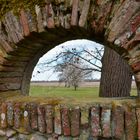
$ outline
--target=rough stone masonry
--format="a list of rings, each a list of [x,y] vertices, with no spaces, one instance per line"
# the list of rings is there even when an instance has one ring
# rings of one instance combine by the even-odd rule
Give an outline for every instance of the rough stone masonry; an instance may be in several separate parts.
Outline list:
[[[88,105],[83,107],[75,106],[61,105],[39,104],[35,102],[24,103],[7,101],[8,102],[1,102],[0,111],[0,139],[3,140],[62,140],[112,140],[110,139],[117,140],[131,140],[140,139],[140,107],[136,105],[133,105],[125,103],[116,105],[110,103],[106,104],[98,103],[92,105]]]
[[[85,38],[93,40],[110,47],[117,51],[124,59],[126,59],[133,71],[137,83],[138,93],[140,96],[140,48],[140,0],[72,0],[32,0],[27,2],[27,0],[10,0],[12,1],[4,0],[6,1],[0,0],[0,92],[11,91],[18,91],[26,96],[29,92],[29,89],[32,72],[40,57],[54,47],[59,44],[66,41],[74,39],[80,39]]]

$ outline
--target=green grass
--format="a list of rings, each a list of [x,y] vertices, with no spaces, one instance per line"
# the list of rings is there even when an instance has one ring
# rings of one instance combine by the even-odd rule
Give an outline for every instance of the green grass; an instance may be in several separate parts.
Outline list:
[[[60,99],[64,101],[65,99],[65,102],[74,103],[90,103],[94,101],[98,101],[103,99],[99,98],[99,88],[97,87],[81,87],[76,90],[78,91],[74,91],[74,89],[73,88],[57,87],[38,86],[31,86],[30,91],[30,96],[36,96],[34,97],[38,96],[40,97],[55,98],[53,99],[57,98]],[[136,95],[136,89],[132,89],[131,95]]]
[[[73,97],[78,98],[88,97],[89,98],[97,98],[98,96],[98,89],[99,91],[98,87],[91,88],[87,87],[78,88],[76,91],[72,88],[58,87],[53,87],[37,86],[31,86],[30,95],[33,96],[41,96],[54,97],[58,97],[73,98]]]

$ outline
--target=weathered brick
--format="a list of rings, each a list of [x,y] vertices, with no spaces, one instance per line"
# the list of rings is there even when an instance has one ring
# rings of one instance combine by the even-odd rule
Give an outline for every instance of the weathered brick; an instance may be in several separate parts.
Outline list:
[[[54,116],[54,110],[52,105],[47,105],[45,108],[46,124],[46,128],[47,134],[49,134],[53,133],[54,129],[53,131],[54,124],[53,122]]]
[[[46,128],[45,117],[45,110],[44,106],[39,105],[37,108],[38,116],[38,128],[41,133],[45,133],[46,132]]]
[[[6,128],[7,126],[7,104],[6,103],[2,103],[1,106],[1,126],[2,128]]]
[[[140,139],[140,108],[136,108],[136,114],[138,123],[138,127],[137,131],[138,139]]]
[[[62,126],[61,121],[62,121],[61,117],[61,113],[60,109],[61,111],[60,106],[56,106],[55,109],[54,122],[54,131],[56,134],[61,135],[62,133]]]
[[[74,137],[79,136],[80,132],[80,108],[78,107],[74,108],[71,110],[71,135]]]
[[[100,120],[100,109],[99,105],[94,105],[96,106],[91,107],[91,135],[94,137],[100,136],[101,135]]]
[[[37,4],[35,7],[36,16],[37,24],[38,32],[40,32],[44,31],[43,23],[43,19],[42,14],[45,12],[41,12],[41,10],[39,6]]]
[[[69,137],[61,136],[57,139],[60,140],[72,140],[72,137]]]
[[[47,4],[49,5],[45,5],[47,6],[45,7],[47,11],[47,16],[49,17],[45,20],[47,20],[47,27],[50,28],[54,28],[55,26],[54,19],[53,15],[54,13],[53,9],[52,4]]]
[[[19,129],[21,125],[21,103],[16,103],[14,106],[14,127],[17,129]]]
[[[8,126],[13,126],[14,124],[14,104],[12,102],[8,102],[7,105],[7,120]]]
[[[126,139],[129,140],[135,140],[136,136],[136,126],[137,128],[136,123],[136,113],[135,115],[136,111],[135,113],[135,108],[131,107],[127,107],[125,110],[125,130],[126,134],[125,132],[126,136]]]
[[[31,120],[30,124],[31,122],[31,127],[33,130],[37,130],[38,128],[38,121],[37,108],[37,104],[35,103],[31,103],[30,106],[30,113],[31,117],[30,115],[31,119],[30,122]]]
[[[124,125],[124,110],[122,106],[116,106],[115,108],[114,106],[113,112],[113,116],[112,114],[113,120],[113,127],[112,125],[113,129],[112,127],[113,131],[113,135],[115,138],[122,139],[124,136],[124,128],[125,130]]]
[[[82,129],[87,130],[89,126],[89,107],[83,107],[81,110],[81,125]]]
[[[70,136],[71,132],[70,127],[70,120],[69,115],[70,117],[70,112],[68,108],[69,107],[64,107],[61,109],[62,121],[62,127],[64,135],[65,136]]]
[[[47,139],[50,140],[58,140],[58,135],[57,134],[53,134]]]
[[[30,33],[28,21],[27,16],[24,10],[22,9],[20,12],[20,19],[23,29],[25,37],[26,35],[27,37]]]
[[[24,112],[23,113],[24,117],[23,115],[24,119],[24,127],[25,131],[30,132],[31,131],[30,120],[30,106],[27,102],[25,105],[24,103]]]
[[[90,132],[88,128],[87,130],[83,130],[80,132],[80,136],[79,139],[82,140],[88,140],[89,136],[90,136]]]
[[[110,106],[112,105],[104,105],[106,106],[102,106],[101,119],[102,134],[104,138],[105,137],[106,138],[111,137],[111,107]]]

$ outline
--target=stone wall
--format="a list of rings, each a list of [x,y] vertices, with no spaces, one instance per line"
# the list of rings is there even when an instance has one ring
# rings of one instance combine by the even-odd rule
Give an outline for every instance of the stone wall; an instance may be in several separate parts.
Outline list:
[[[107,140],[111,139],[116,140],[134,140],[140,138],[140,107],[135,105],[125,104],[121,105],[121,104],[115,105],[117,104],[101,104],[103,103],[98,104],[88,105],[84,107],[74,106],[41,104],[33,103],[34,102],[27,103],[7,102],[1,102],[0,119],[0,140],[59,140]]]
[[[139,49],[140,35],[140,1],[138,0],[70,0],[31,0],[27,2],[27,0],[0,0],[0,92],[10,91],[19,91],[26,96],[29,92],[29,86],[32,72],[38,61],[40,57],[54,47],[66,41],[76,39],[84,39],[86,38],[95,41],[113,48],[128,62],[132,69],[135,75],[137,83],[138,90],[140,96],[140,53]],[[42,5],[41,3],[45,3]]]

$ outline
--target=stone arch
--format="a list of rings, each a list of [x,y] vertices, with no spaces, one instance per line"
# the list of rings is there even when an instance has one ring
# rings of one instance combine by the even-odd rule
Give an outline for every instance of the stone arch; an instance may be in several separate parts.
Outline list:
[[[88,0],[58,0],[45,0],[41,7],[36,1],[32,0],[31,6],[27,8],[26,4],[22,6],[23,2],[15,3],[19,8],[17,15],[13,14],[15,13],[14,5],[12,8],[12,3],[8,2],[9,9],[3,8],[7,12],[2,12],[0,23],[0,91],[7,91],[18,90],[24,94],[26,94],[28,90],[28,82],[30,78],[33,68],[39,58],[43,53],[48,51],[51,47],[56,45],[62,42],[70,39],[86,37],[94,39],[102,44],[106,44],[111,47],[119,53],[122,57],[128,61],[133,70],[135,75],[138,88],[138,91],[140,91],[140,53],[139,49],[140,35],[140,2],[135,0],[120,0],[116,1],[110,0],[98,0],[94,1]]]

